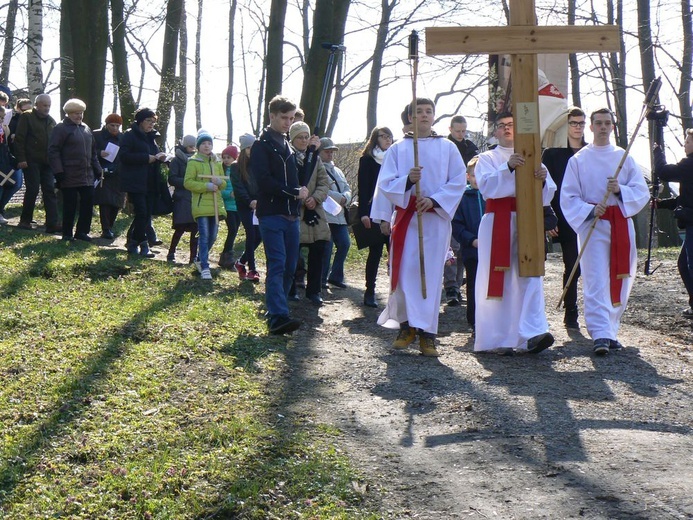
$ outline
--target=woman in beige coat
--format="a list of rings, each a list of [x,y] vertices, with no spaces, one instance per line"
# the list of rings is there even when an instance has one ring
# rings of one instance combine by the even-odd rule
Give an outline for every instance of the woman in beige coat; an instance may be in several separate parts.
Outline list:
[[[323,301],[321,294],[321,276],[326,245],[330,238],[330,231],[325,212],[322,204],[327,197],[329,182],[325,168],[315,148],[319,147],[320,142],[317,136],[311,136],[309,126],[303,122],[296,122],[291,127],[289,132],[291,143],[295,150],[299,174],[300,185],[307,187],[309,195],[303,202],[300,208],[300,245],[308,249],[306,284],[306,298],[316,305],[321,305]]]

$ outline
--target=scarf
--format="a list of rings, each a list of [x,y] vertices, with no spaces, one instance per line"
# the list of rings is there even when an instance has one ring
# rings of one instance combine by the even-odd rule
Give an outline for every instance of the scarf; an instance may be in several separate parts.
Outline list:
[[[385,153],[385,150],[383,150],[377,146],[376,146],[372,149],[371,154],[375,161],[380,165],[382,165]]]

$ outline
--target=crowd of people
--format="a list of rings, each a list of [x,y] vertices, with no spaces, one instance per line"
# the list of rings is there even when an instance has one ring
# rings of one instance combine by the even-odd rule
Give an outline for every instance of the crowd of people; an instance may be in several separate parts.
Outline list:
[[[173,263],[182,237],[189,233],[189,264],[194,264],[203,280],[213,279],[209,257],[223,219],[227,232],[217,266],[236,271],[241,280],[261,281],[254,254],[262,242],[265,256],[265,300],[269,333],[287,334],[301,327],[301,321],[291,316],[289,302],[304,299],[320,307],[325,287],[346,288],[345,263],[351,245],[350,224],[360,246],[368,248],[363,306],[377,308],[376,281],[384,251],[388,255],[389,296],[376,322],[397,331],[392,347],[405,350],[417,340],[422,356],[439,356],[436,338],[442,297],[450,307],[466,302],[466,318],[474,339],[474,351],[509,354],[520,351],[536,354],[554,345],[545,312],[543,276],[519,276],[515,171],[525,165],[525,157],[514,149],[514,115],[499,113],[492,128],[496,144],[482,153],[466,136],[466,120],[461,116],[452,117],[447,138],[434,132],[435,103],[420,97],[402,112],[403,138],[397,140],[390,129],[379,125],[372,130],[359,159],[356,188],[333,160],[338,148],[330,138],[314,135],[295,102],[279,94],[268,102],[269,124],[258,137],[248,133],[216,155],[213,137],[204,129],[180,139],[171,156],[160,149],[154,109],[138,108],[128,129],[121,133],[122,116],[109,113],[102,128],[93,132],[83,121],[86,103],[72,98],[63,105],[64,118],[58,124],[50,115],[51,97],[43,93],[34,100],[18,99],[9,124],[0,127],[0,224],[6,224],[5,206],[24,183],[25,189],[18,229],[34,230],[38,227],[32,216],[41,189],[47,234],[60,234],[65,241],[89,241],[94,206],[98,206],[102,239],[114,240],[116,219],[128,200],[133,217],[125,238],[128,255],[153,258],[152,246],[161,244],[152,225],[153,215],[172,213],[173,233],[166,260]],[[601,356],[622,348],[618,338],[619,325],[633,284],[637,262],[633,218],[650,200],[647,184],[635,162],[610,141],[615,121],[612,111],[600,108],[588,116],[575,106],[567,114],[568,136],[566,147],[546,149],[533,178],[541,185],[546,234],[560,244],[565,268],[564,326],[579,329],[577,276],[583,280],[584,322],[593,342],[593,354]],[[683,189],[677,203],[679,225],[687,232],[678,267],[693,303],[693,205],[690,162],[693,155],[693,130],[689,130],[685,150],[688,157],[677,165],[667,165],[661,149],[655,149],[657,171],[664,179],[680,181]],[[234,259],[234,245],[241,224],[246,232],[243,253]],[[349,222],[349,209],[358,192],[357,222]],[[9,98],[0,92],[0,115],[4,122]],[[588,123],[594,140],[588,145],[583,134]],[[571,280],[569,274],[579,257],[581,268]],[[683,315],[693,318],[691,307]],[[59,212],[58,191],[63,203]]]

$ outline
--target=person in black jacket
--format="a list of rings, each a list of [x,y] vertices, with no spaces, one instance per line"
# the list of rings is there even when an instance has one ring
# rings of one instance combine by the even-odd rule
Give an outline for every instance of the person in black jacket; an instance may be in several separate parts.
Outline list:
[[[48,160],[56,180],[56,184],[63,194],[63,206],[62,239],[70,241],[74,239],[91,242],[89,234],[93,212],[94,182],[102,178],[102,169],[99,162],[91,129],[82,121],[86,104],[78,99],[69,99],[63,107],[66,117],[56,125],[51,134],[48,149]],[[79,203],[79,214],[75,233],[73,238],[73,227],[78,205]]]
[[[256,212],[264,245],[267,269],[265,293],[269,330],[273,334],[282,334],[292,332],[300,326],[301,321],[290,318],[287,299],[296,268],[299,248],[299,203],[308,196],[308,188],[299,185],[297,164],[294,152],[286,139],[286,135],[294,119],[296,104],[285,97],[277,95],[268,103],[270,124],[251,148],[250,166],[258,186],[258,195]]]
[[[677,200],[678,207],[675,211],[679,227],[685,230],[685,237],[678,260],[678,269],[683,282],[689,296],[689,307],[682,312],[682,316],[693,320],[693,129],[687,129],[684,150],[686,157],[676,164],[667,164],[664,153],[660,146],[655,145],[654,150],[655,174],[665,181],[680,182],[680,194]]]
[[[116,164],[117,156],[112,157],[106,149],[109,144],[119,147],[122,134],[120,130],[123,121],[120,115],[115,113],[108,115],[105,119],[105,123],[102,129],[93,132],[97,153],[103,172],[102,182],[96,186],[94,194],[94,204],[99,206],[100,223],[102,231],[101,237],[111,241],[115,236],[113,230],[118,213],[125,205],[125,195],[121,190]]]
[[[195,152],[196,137],[192,135],[185,135],[179,144],[175,147],[173,160],[169,163],[168,184],[174,187],[173,199],[173,210],[172,225],[174,230],[167,256],[167,261],[174,262],[176,249],[184,233],[190,232],[189,247],[189,264],[194,263],[198,249],[198,225],[192,214],[192,193],[184,187],[185,175],[188,161]]]
[[[560,204],[560,194],[565,171],[569,160],[573,155],[587,144],[584,138],[586,119],[584,111],[577,107],[571,107],[568,111],[568,137],[567,148],[549,148],[544,151],[541,162],[546,166],[557,186],[557,190],[552,200],[551,205],[556,215],[558,223],[558,233],[556,240],[560,242],[564,266],[563,283],[564,287],[577,260],[578,254],[577,235],[565,219]],[[567,329],[578,329],[577,283],[580,273],[579,266],[564,297],[564,323]]]
[[[360,157],[357,177],[359,198],[358,214],[363,225],[367,230],[375,225],[370,217],[373,199],[382,162],[386,151],[393,143],[393,133],[388,127],[375,127],[371,132],[369,139],[364,148]],[[376,279],[383,248],[389,246],[389,235],[382,234],[382,242],[370,245],[365,270],[365,280],[366,290],[364,294],[364,305],[373,308],[377,308],[375,293]]]
[[[160,135],[154,128],[157,118],[155,112],[148,108],[144,107],[137,110],[134,115],[135,120],[121,138],[121,148],[119,154],[119,172],[121,184],[121,190],[127,193],[128,199],[133,206],[134,218],[129,230],[126,246],[129,254],[139,254],[144,257],[152,258],[154,254],[150,252],[147,237],[147,230],[151,223],[152,211],[155,198],[158,193],[158,185],[160,178],[160,165],[166,158],[166,154],[159,149],[155,139]]]

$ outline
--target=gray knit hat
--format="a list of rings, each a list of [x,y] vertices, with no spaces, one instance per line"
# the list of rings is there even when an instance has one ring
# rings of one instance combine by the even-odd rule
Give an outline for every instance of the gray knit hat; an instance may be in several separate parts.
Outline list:
[[[252,146],[256,140],[255,136],[249,133],[244,133],[246,134],[241,135],[239,139],[240,149],[241,151]]]
[[[181,145],[186,148],[189,147],[195,147],[196,143],[196,137],[188,134],[183,137],[181,141]]]

